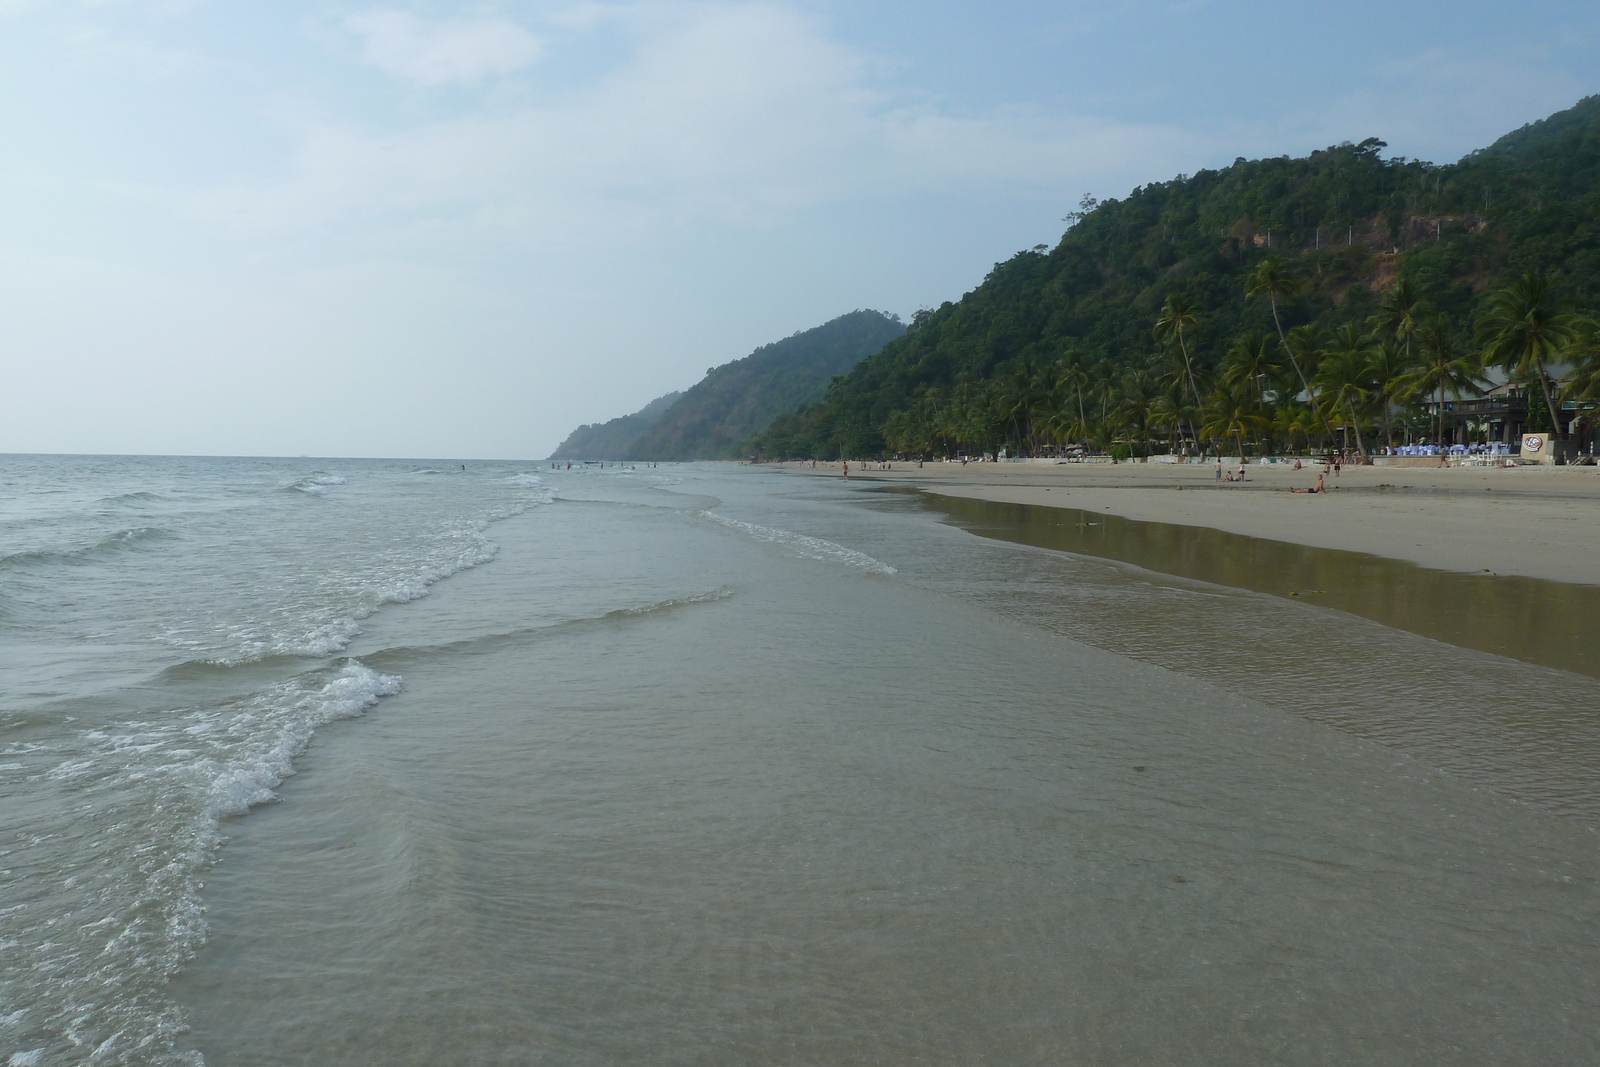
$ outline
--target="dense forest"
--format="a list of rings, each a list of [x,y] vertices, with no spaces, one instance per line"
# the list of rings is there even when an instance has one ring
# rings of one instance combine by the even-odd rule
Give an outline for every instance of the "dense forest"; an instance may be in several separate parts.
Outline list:
[[[1124,200],[1082,201],[1059,245],[1016,253],[961,300],[916,313],[905,335],[831,385],[823,399],[778,418],[748,446],[770,458],[1011,451],[1013,455],[1079,450],[1126,455],[1224,450],[1232,454],[1344,446],[1364,451],[1486,428],[1446,425],[1445,400],[1475,395],[1493,380],[1524,391],[1527,428],[1592,434],[1600,391],[1600,345],[1590,313],[1600,308],[1600,100],[1596,95],[1447,166],[1386,156],[1382,140],[1337,145],[1303,158],[1247,160],[1135,189]]]
[[[586,424],[573,431],[551,455],[550,459],[569,459],[619,460],[633,458],[632,445],[645,432],[655,425],[673,404],[682,396],[682,392],[674,391],[654,400],[637,412],[610,420],[602,424]]]
[[[708,370],[705,378],[682,394],[654,424],[627,447],[625,458],[660,460],[743,458],[748,440],[781,413],[820,400],[834,377],[843,375],[906,330],[898,318],[871,310],[858,310],[757,349],[747,357]]]

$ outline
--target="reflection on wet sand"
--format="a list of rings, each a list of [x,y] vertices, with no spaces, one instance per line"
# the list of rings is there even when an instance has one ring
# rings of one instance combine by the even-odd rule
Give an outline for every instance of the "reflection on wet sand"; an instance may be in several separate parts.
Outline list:
[[[1158,572],[1285,597],[1354,614],[1399,629],[1463,647],[1600,678],[1595,620],[1600,618],[1600,588],[1530,578],[1436,570],[1378,556],[1298,545],[1186,525],[1141,521],[1075,509],[992,502],[929,495],[925,502],[962,528],[986,537],[1120,561]]]
[[[902,575],[1075,640],[1187,675],[1341,731],[1394,747],[1416,760],[1418,773],[1453,776],[1553,812],[1600,822],[1600,665],[1587,658],[1600,589],[1527,579],[1441,572],[1363,554],[1316,549],[1181,525],[1134,521],[1076,510],[918,495],[912,499],[952,525],[988,539],[1047,551],[977,554],[957,568],[941,560],[902,565]],[[901,490],[889,490],[890,498],[910,502]]]

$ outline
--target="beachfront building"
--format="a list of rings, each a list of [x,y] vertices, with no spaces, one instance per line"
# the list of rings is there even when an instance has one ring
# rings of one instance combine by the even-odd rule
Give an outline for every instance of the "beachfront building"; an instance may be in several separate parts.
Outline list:
[[[1489,389],[1477,397],[1444,399],[1442,406],[1442,440],[1436,443],[1446,446],[1496,443],[1514,447],[1518,444],[1529,422],[1529,396],[1525,386],[1506,382]],[[1600,420],[1580,418],[1585,413],[1578,404],[1568,400],[1559,404],[1560,433],[1572,435],[1573,455],[1600,455]],[[1439,416],[1441,405],[1438,400],[1430,400],[1421,405],[1430,421]]]

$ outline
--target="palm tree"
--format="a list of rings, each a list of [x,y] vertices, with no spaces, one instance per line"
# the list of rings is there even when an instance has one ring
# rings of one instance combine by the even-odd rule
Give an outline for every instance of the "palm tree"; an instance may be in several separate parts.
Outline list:
[[[1165,428],[1169,437],[1169,449],[1177,454],[1183,439],[1183,426],[1186,412],[1185,391],[1181,382],[1170,378],[1164,381],[1161,391],[1152,402],[1150,408],[1150,425],[1154,428]]]
[[[1224,439],[1228,436],[1236,436],[1241,459],[1244,455],[1243,437],[1246,433],[1255,434],[1267,421],[1258,411],[1248,388],[1224,386],[1212,394],[1203,410],[1201,432],[1214,439]]]
[[[1084,390],[1091,380],[1081,354],[1075,350],[1065,352],[1057,365],[1056,386],[1058,391],[1071,394],[1076,400],[1076,419],[1060,420],[1061,404],[1056,404],[1057,422],[1066,436],[1080,436],[1086,441],[1088,424],[1084,407]],[[1077,428],[1076,434],[1067,427],[1074,422]]]
[[[1575,336],[1563,355],[1563,361],[1573,368],[1567,380],[1566,396],[1578,411],[1572,421],[1574,426],[1591,426],[1600,415],[1600,322],[1588,317],[1579,320]]]
[[[1283,350],[1281,345],[1274,345],[1268,336],[1258,331],[1251,331],[1237,339],[1226,354],[1221,368],[1223,380],[1230,385],[1244,385],[1254,391],[1260,403],[1265,404],[1265,379],[1275,377],[1282,373],[1283,367],[1276,354]]]
[[[1374,401],[1378,403],[1382,421],[1383,447],[1387,448],[1392,442],[1392,405],[1403,402],[1410,392],[1409,379],[1414,369],[1411,359],[1395,343],[1385,340],[1369,355],[1368,371],[1372,384]]]
[[[1433,314],[1420,321],[1416,332],[1422,354],[1400,386],[1402,395],[1412,399],[1422,399],[1433,395],[1436,401],[1434,441],[1442,442],[1442,422],[1444,398],[1447,391],[1459,398],[1467,391],[1476,391],[1484,383],[1480,364],[1469,356],[1458,355],[1455,349],[1455,332],[1449,319],[1441,314]]]
[[[1185,331],[1195,326],[1198,314],[1198,305],[1184,294],[1175,292],[1169,295],[1158,318],[1154,331],[1158,341],[1164,344],[1176,343],[1182,355],[1184,367],[1190,391],[1196,405],[1200,404],[1200,396],[1193,374],[1192,363],[1186,346]]]
[[[1360,429],[1359,406],[1365,404],[1374,391],[1370,371],[1372,348],[1370,337],[1360,331],[1352,324],[1346,323],[1336,331],[1330,348],[1319,370],[1318,383],[1322,389],[1324,406],[1328,410],[1335,410],[1342,404],[1356,433],[1358,452],[1366,452]]]
[[[1282,435],[1287,449],[1293,450],[1296,434],[1305,439],[1309,448],[1311,434],[1319,422],[1316,414],[1307,406],[1292,402],[1281,405],[1276,411],[1272,421],[1272,430]]]
[[[1269,298],[1274,322],[1280,341],[1284,348],[1307,396],[1316,400],[1310,381],[1290,348],[1278,314],[1278,301],[1280,297],[1288,299],[1299,293],[1302,287],[1300,279],[1290,271],[1277,256],[1269,256],[1260,262],[1246,280],[1246,297],[1251,298],[1264,294]],[[1332,436],[1331,426],[1327,426],[1328,432]]]
[[[1117,412],[1123,425],[1129,430],[1131,438],[1139,441],[1139,454],[1143,456],[1147,454],[1148,433],[1152,416],[1152,406],[1159,395],[1149,374],[1141,370],[1132,370],[1123,377],[1121,385],[1121,400]]]
[[[1548,364],[1559,359],[1564,351],[1578,339],[1579,319],[1557,292],[1555,278],[1534,269],[1488,298],[1488,313],[1478,324],[1477,338],[1484,347],[1484,363],[1504,368],[1511,374],[1537,378],[1557,436],[1565,443],[1568,435],[1562,428],[1549,378]]]
[[[1377,333],[1386,334],[1403,343],[1405,361],[1410,364],[1412,355],[1412,342],[1419,328],[1425,309],[1424,303],[1413,282],[1408,278],[1400,278],[1387,295],[1380,301],[1378,313],[1370,317],[1369,322]]]
[[[1099,400],[1101,408],[1100,423],[1104,424],[1110,416],[1111,402],[1116,393],[1118,381],[1118,368],[1110,359],[1101,359],[1093,368],[1090,373],[1093,396]]]
[[[1302,284],[1299,278],[1290,271],[1277,256],[1269,256],[1260,262],[1247,278],[1246,285],[1247,299],[1264,294],[1268,296],[1271,305],[1274,322],[1281,342],[1284,337],[1277,306],[1279,298],[1289,299],[1301,292]]]

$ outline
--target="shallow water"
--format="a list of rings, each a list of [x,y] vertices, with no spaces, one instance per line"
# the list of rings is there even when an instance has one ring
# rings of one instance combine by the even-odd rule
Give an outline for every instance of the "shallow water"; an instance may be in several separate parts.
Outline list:
[[[172,536],[91,574],[57,561],[6,587],[5,637],[34,688],[6,688],[4,808],[4,903],[1,1053],[64,1063],[1237,1063],[1586,1062],[1597,1058],[1596,835],[1595,740],[1580,713],[1529,725],[1458,706],[1471,663],[1522,690],[1593,706],[1594,679],[1452,647],[1347,614],[1079,555],[973,537],[903,497],[739,467],[553,472],[515,464],[431,476],[393,465],[321,461],[322,494],[277,488],[308,476],[297,468],[186,461],[168,484],[245,505],[162,519]],[[1282,669],[1242,671],[1229,646],[1272,639]],[[156,480],[157,461],[104,461],[107,481]],[[1332,656],[1346,667],[1309,702],[1298,687]]]
[[[1302,598],[1306,603],[1354,614],[1382,624],[1471,649],[1600,678],[1600,587],[1494,573],[1460,573],[1362,553],[1311,547],[1190,525],[1135,520],[1099,512],[929,495],[923,501],[964,529],[1001,540],[1122,561],[1158,572],[1280,596]]]

